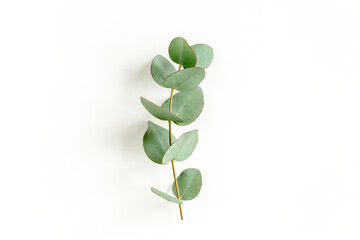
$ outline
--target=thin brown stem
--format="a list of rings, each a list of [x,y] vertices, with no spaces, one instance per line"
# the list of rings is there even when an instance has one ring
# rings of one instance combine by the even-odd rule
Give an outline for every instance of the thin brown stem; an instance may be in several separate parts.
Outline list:
[[[177,198],[180,199],[179,189],[176,175],[174,163],[174,159],[172,159],[171,162],[172,166],[172,170],[175,184],[176,190]],[[169,106],[169,112],[171,112],[173,98],[174,88],[172,88],[171,91]],[[171,126],[171,122],[169,119],[169,139],[170,147],[172,144],[172,139]],[[180,205],[179,203],[179,208],[181,220],[183,220],[183,216],[181,203]],[[181,70],[182,64],[180,64],[178,72],[179,71]]]
[[[180,199],[178,184],[175,171],[174,160],[171,160],[173,175],[175,183],[176,191],[178,200],[179,199]],[[179,208],[181,220],[183,220],[183,216],[181,203],[180,205],[179,203]]]

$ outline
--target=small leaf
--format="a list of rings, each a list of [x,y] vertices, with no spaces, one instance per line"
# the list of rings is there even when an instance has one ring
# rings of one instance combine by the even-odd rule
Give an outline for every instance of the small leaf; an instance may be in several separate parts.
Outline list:
[[[197,44],[192,46],[191,46],[195,52],[197,57],[197,61],[196,65],[197,67],[206,68],[210,65],[213,59],[213,48],[205,44]]]
[[[141,101],[145,108],[155,117],[161,120],[167,120],[179,122],[183,122],[183,120],[179,117],[165,109],[160,107],[157,105],[153,103],[142,97],[141,96]]]
[[[186,41],[186,40],[180,37],[177,37],[172,40],[168,48],[170,59],[176,63],[181,64],[185,68],[191,67],[195,67],[197,59],[196,56],[195,52],[189,45]]]
[[[183,119],[183,122],[174,122],[175,124],[180,125],[187,125],[191,123],[197,119],[201,113],[204,105],[204,98],[203,93],[200,87],[198,87],[192,91],[184,92],[180,92],[176,93],[173,97],[172,106],[171,112],[182,119]],[[170,98],[163,103],[161,107],[165,109],[169,109]]]
[[[152,192],[166,200],[171,202],[179,204],[183,204],[183,202],[179,199],[173,197],[156,189],[152,187],[151,190]]]
[[[169,132],[168,130],[157,125],[150,121],[148,123],[148,128],[143,138],[143,144],[144,150],[147,156],[154,162],[160,164],[162,164],[162,160],[165,153],[170,146],[169,139]],[[174,135],[172,135],[172,140],[176,142],[176,139]]]
[[[194,168],[190,168],[183,171],[177,179],[178,183],[179,191],[180,195],[180,199],[185,200],[191,200],[195,198],[199,193],[201,189],[202,183],[202,179],[201,174],[199,170]],[[177,197],[175,182],[172,187],[173,194]]]
[[[193,67],[191,68],[187,68],[176,72],[169,75],[164,81],[164,86],[168,87],[169,88],[174,88],[179,91],[190,91],[196,88],[201,82],[204,79],[205,75],[205,71],[203,68]]]
[[[187,159],[193,152],[197,144],[198,140],[198,130],[194,130],[183,134],[168,148],[164,155],[162,160],[163,164],[165,164],[174,159],[174,160],[179,161],[183,161]]]
[[[176,72],[176,70],[174,66],[164,57],[160,55],[157,55],[153,60],[151,66],[151,74],[154,80],[161,86],[165,87],[163,84],[164,81],[166,77],[172,73]]]

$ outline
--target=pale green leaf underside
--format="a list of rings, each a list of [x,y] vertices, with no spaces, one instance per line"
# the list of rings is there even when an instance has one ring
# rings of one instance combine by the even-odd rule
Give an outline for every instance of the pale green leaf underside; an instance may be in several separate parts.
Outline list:
[[[156,189],[152,187],[151,190],[152,192],[166,200],[171,202],[179,204],[183,204],[183,202],[181,200],[171,196]]]
[[[202,183],[202,179],[201,174],[199,170],[194,168],[190,168],[183,171],[177,179],[178,183],[179,191],[181,200],[191,200],[195,198],[199,193],[201,189]],[[176,191],[175,182],[172,187],[173,194],[177,197]]]
[[[157,55],[153,60],[150,68],[153,79],[161,86],[165,87],[163,84],[164,81],[166,77],[172,73],[176,72],[176,70],[174,66],[164,57],[160,55]]]
[[[190,91],[196,88],[201,82],[204,79],[205,75],[205,71],[203,68],[195,67],[190,67],[192,68],[187,68],[171,74],[164,80],[164,86],[168,87],[169,88],[174,88],[179,91]]]
[[[150,121],[148,123],[148,128],[143,138],[143,144],[144,150],[149,159],[156,163],[161,164],[163,164],[162,161],[164,155],[167,150],[170,146],[169,141],[169,134],[168,130]],[[176,139],[174,135],[172,135],[173,142],[177,140]]]
[[[183,119],[182,119],[174,114],[163,108],[157,105],[142,97],[141,96],[141,101],[145,108],[155,117],[161,120],[167,120],[179,122],[183,122]]]
[[[163,164],[165,164],[174,159],[174,160],[179,161],[183,161],[187,159],[193,152],[197,144],[198,140],[198,130],[194,130],[183,134],[171,145],[165,153],[162,160]]]
[[[197,67],[206,68],[210,65],[213,59],[213,48],[205,44],[197,44],[192,46],[191,46],[195,52],[197,57],[197,61],[196,65]]]
[[[195,67],[196,65],[197,58],[195,52],[189,45],[186,41],[186,40],[180,37],[177,37],[172,40],[168,48],[170,59],[176,63],[181,64],[185,68],[191,67]]]
[[[176,93],[173,97],[172,108],[171,112],[182,119],[183,119],[183,122],[174,122],[178,125],[187,125],[191,123],[197,119],[201,113],[204,105],[204,98],[203,93],[200,87],[198,87],[192,91],[184,92],[180,92]],[[163,103],[161,107],[165,109],[169,109],[170,98]]]

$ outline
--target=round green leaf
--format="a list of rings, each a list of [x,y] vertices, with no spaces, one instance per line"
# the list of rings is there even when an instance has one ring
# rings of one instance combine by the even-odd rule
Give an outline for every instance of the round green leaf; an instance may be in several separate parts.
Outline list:
[[[163,84],[164,81],[166,77],[172,73],[176,72],[176,70],[174,66],[164,57],[160,55],[157,55],[153,60],[151,66],[151,74],[154,80],[161,86],[165,87]]]
[[[167,120],[179,122],[183,122],[183,120],[179,117],[165,109],[160,107],[157,105],[142,97],[141,96],[141,101],[145,108],[155,117],[161,120]]]
[[[191,168],[184,170],[177,179],[178,183],[180,198],[180,199],[185,200],[191,200],[195,198],[199,193],[201,189],[202,183],[202,179],[201,174],[199,170],[194,168]],[[175,182],[172,187],[173,194],[177,197]]]
[[[164,81],[164,86],[168,87],[169,88],[174,88],[179,91],[190,91],[196,88],[201,82],[205,77],[205,70],[202,68],[197,67],[193,67],[191,68],[187,68],[180,71],[178,71],[169,75]]]
[[[179,204],[183,204],[183,202],[179,199],[175,198],[152,187],[151,190],[152,192],[166,200],[172,202]]]
[[[143,144],[144,150],[147,156],[154,162],[159,164],[163,164],[162,161],[164,155],[167,150],[170,146],[169,139],[169,134],[168,130],[157,125],[150,121],[148,123],[148,128],[143,138]],[[172,140],[175,141],[176,139],[174,135],[172,135]]]
[[[176,93],[173,97],[172,106],[171,112],[182,119],[183,119],[183,122],[173,122],[179,125],[187,125],[191,123],[197,119],[201,113],[204,105],[204,99],[203,92],[200,87],[198,87],[192,91],[184,92],[180,92]],[[170,98],[163,103],[161,107],[165,109],[169,109]]]
[[[162,160],[163,164],[165,164],[174,159],[174,160],[179,161],[183,161],[187,159],[193,152],[197,144],[198,140],[198,130],[194,130],[183,134],[168,148],[164,155]]]
[[[197,61],[196,65],[197,67],[206,68],[211,64],[213,57],[213,48],[205,44],[197,44],[192,46],[191,46],[195,52],[197,57]]]
[[[196,56],[195,52],[189,45],[186,41],[186,40],[180,37],[177,37],[172,40],[169,46],[169,55],[172,61],[176,63],[181,64],[185,68],[191,67],[195,67],[197,59]]]

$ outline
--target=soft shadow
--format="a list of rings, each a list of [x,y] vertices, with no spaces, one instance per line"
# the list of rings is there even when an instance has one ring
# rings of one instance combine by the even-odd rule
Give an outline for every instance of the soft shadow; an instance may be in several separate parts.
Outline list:
[[[150,67],[151,63],[152,62],[149,61],[145,62],[141,65],[136,67],[137,68],[130,68],[125,71],[124,74],[125,75],[123,79],[126,79],[125,82],[123,90],[128,91],[139,92],[140,89],[151,87],[152,81],[151,82]]]
[[[142,112],[143,108],[140,102],[140,92],[147,91],[151,88],[153,84],[150,73],[150,62],[144,62],[141,66],[137,65],[136,68],[129,68],[122,70],[120,86],[120,94],[119,98],[120,104],[121,119],[119,122],[116,140],[121,150],[119,161],[121,162],[118,174],[122,176],[118,186],[121,192],[124,196],[122,199],[122,205],[116,215],[120,221],[135,221],[137,219],[146,217],[144,213],[151,207],[148,203],[144,203],[143,199],[149,197],[151,194],[149,185],[145,179],[151,179],[154,175],[154,167],[149,162],[143,149],[143,137],[147,127],[147,118],[145,117],[146,111]]]
[[[145,156],[144,153],[142,145],[143,145],[142,140],[147,127],[146,120],[140,121],[136,121],[132,122],[125,127],[124,127],[120,133],[120,142],[122,146],[122,149],[126,149],[127,154],[125,154],[133,157],[132,162],[137,159],[141,160],[143,161]]]
[[[142,148],[142,139],[147,127],[146,118],[142,118],[142,111],[138,111],[142,109],[140,101],[140,91],[151,87],[152,82],[150,81],[149,76],[151,79],[150,70],[150,62],[144,62],[140,67],[132,68],[123,73],[121,88],[121,111],[124,119],[119,127],[121,128],[120,135],[120,141],[122,149],[126,150],[126,155],[132,158],[132,160],[137,159],[143,159],[145,155]]]

